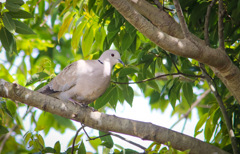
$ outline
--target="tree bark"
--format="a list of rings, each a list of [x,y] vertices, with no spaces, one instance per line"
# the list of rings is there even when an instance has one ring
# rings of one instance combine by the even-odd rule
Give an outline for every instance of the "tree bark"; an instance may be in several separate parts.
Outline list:
[[[212,145],[201,141],[192,137],[170,130],[166,128],[149,123],[142,122],[123,118],[116,117],[115,115],[109,115],[95,111],[89,108],[79,106],[69,102],[65,102],[43,94],[36,92],[30,90],[17,84],[12,84],[0,78],[0,97],[8,98],[14,101],[18,101],[23,103],[60,116],[80,122],[89,127],[100,130],[105,132],[109,131],[121,133],[138,137],[144,140],[149,140],[154,141],[158,143],[163,144],[170,142],[172,147],[179,150],[186,150],[191,149],[191,153],[216,153],[223,154],[228,153]]]
[[[238,102],[240,105],[240,89],[239,91],[240,83],[240,71],[237,66],[234,65],[226,53],[222,48],[216,48],[218,49],[211,48],[205,44],[205,42],[190,32],[191,39],[185,38],[181,29],[181,26],[170,16],[166,12],[155,7],[150,4],[144,0],[108,0],[124,17],[129,22],[144,35],[157,45],[163,49],[173,54],[180,56],[194,59],[202,63],[209,65],[214,72],[223,82],[228,89]]]

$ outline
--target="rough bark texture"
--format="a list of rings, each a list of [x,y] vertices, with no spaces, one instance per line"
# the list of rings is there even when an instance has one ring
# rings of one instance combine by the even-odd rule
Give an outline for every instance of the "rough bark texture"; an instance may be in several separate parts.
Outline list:
[[[3,97],[11,99],[14,101],[18,101],[26,104],[54,114],[83,123],[87,126],[103,131],[111,131],[130,135],[138,137],[144,140],[150,140],[154,141],[158,143],[165,143],[169,141],[173,148],[180,150],[186,150],[191,149],[191,153],[216,153],[221,154],[228,153],[212,145],[191,137],[171,130],[163,127],[148,123],[122,118],[117,117],[113,115],[109,115],[98,112],[93,112],[92,109],[78,106],[68,102],[64,102],[54,98],[30,90],[23,87],[19,85],[10,83],[2,79],[0,81],[0,97]]]
[[[216,49],[211,48],[205,45],[204,41],[200,39],[194,35],[190,33],[191,39],[184,38],[183,33],[179,24],[170,16],[165,12],[153,6],[144,0],[108,0],[124,17],[127,20],[137,29],[143,34],[163,49],[172,53],[176,55],[195,59],[202,63],[209,65],[217,76],[221,79],[226,86],[238,102],[240,105],[240,89],[239,91],[240,83],[240,70],[232,62],[224,50],[220,48]]]

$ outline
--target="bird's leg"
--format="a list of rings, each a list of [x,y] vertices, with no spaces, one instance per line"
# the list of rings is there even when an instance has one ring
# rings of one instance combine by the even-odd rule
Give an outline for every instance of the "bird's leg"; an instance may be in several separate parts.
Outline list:
[[[88,108],[87,107],[89,106],[87,104],[79,102],[71,98],[67,99],[75,105],[77,104],[81,106],[82,107]]]
[[[93,112],[96,111],[98,110],[96,110],[92,107],[88,107],[90,106],[86,105],[90,103],[79,102],[71,98],[67,99],[75,105],[77,104],[81,106],[82,107],[87,108],[91,108]]]

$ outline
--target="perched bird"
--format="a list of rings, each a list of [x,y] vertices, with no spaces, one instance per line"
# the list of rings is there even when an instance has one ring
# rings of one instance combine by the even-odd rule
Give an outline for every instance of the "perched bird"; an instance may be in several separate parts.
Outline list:
[[[103,94],[108,87],[110,83],[112,67],[117,63],[121,63],[124,65],[120,58],[120,54],[115,50],[107,50],[102,54],[98,60],[79,60],[70,64],[66,67],[48,84],[38,90],[38,92],[57,98],[64,101],[70,101],[77,104],[86,105],[90,103],[95,100]]]

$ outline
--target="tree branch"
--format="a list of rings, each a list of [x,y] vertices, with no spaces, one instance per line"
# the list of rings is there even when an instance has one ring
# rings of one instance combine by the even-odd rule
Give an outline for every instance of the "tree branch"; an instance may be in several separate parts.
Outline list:
[[[205,16],[204,31],[204,36],[205,44],[208,46],[210,46],[209,35],[209,30],[208,32],[209,26],[209,21],[210,17],[211,9],[215,3],[216,1],[217,0],[212,0],[212,1],[209,6],[208,6],[206,15]]]
[[[158,1],[160,0],[153,0],[156,6],[161,10],[163,10],[164,6],[163,8],[163,4],[162,6],[161,3]]]
[[[232,144],[232,148],[234,152],[234,154],[238,154],[239,152],[237,144],[236,138],[234,134],[234,132],[232,128],[232,124],[225,107],[220,95],[219,94],[217,90],[217,88],[214,82],[211,77],[210,77],[205,69],[205,65],[200,63],[200,68],[201,66],[202,71],[206,78],[206,82],[207,81],[209,86],[215,97],[219,105],[221,112],[223,115],[225,122],[225,123],[227,127],[229,136]]]
[[[221,52],[220,53],[218,49],[214,49],[204,45],[200,43],[202,41],[197,40],[193,42],[192,40],[186,39],[179,39],[165,33],[152,24],[152,21],[150,22],[145,18],[137,11],[135,10],[127,0],[117,0],[119,1],[112,0],[108,0],[124,17],[127,20],[137,29],[157,45],[161,47],[161,48],[174,54],[177,55],[181,56],[195,59],[199,61],[215,67],[220,69],[220,68],[224,67],[229,63],[231,63],[231,61],[226,55],[226,53]],[[219,59],[217,60],[211,60],[213,59]],[[155,8],[158,10],[160,9]],[[197,41],[197,46],[196,44]]]
[[[171,142],[172,147],[179,150],[184,150],[191,149],[191,153],[215,153],[213,152],[222,153],[226,153],[226,152],[210,144],[206,143],[194,138],[168,129],[163,127],[148,123],[122,118],[117,117],[113,115],[109,115],[95,111],[90,108],[82,107],[69,102],[65,102],[37,92],[32,91],[17,84],[12,84],[0,78],[0,97],[3,97],[18,101],[23,103],[57,115],[83,123],[85,125],[99,130],[105,132],[109,131],[116,132],[138,137],[144,140],[151,140],[161,144],[163,144],[167,142]],[[178,143],[181,142],[181,144]]]
[[[164,32],[174,37],[179,38],[184,38],[180,25],[178,24],[177,23],[168,13],[153,6],[145,0],[127,0],[128,4],[130,3],[132,7],[142,15],[151,21],[151,23],[160,29]]]
[[[127,142],[135,146],[140,148],[145,151],[147,149],[145,147],[139,144],[129,140],[117,134],[113,133],[111,133],[109,132],[110,135],[114,136],[123,140],[126,142]]]
[[[185,20],[184,17],[180,4],[178,0],[173,0],[176,11],[178,16],[181,28],[183,32],[183,34],[185,38],[189,38],[190,34]]]
[[[189,58],[192,58],[202,63],[209,65],[214,72],[218,77],[222,79],[224,83],[239,103],[240,105],[240,89],[239,91],[240,83],[240,72],[239,68],[234,65],[224,50],[220,49],[214,49],[209,47],[205,45],[204,41],[198,38],[194,34],[190,33],[192,39],[183,39],[183,34],[180,25],[175,22],[173,18],[166,13],[153,6],[144,0],[108,0],[124,17],[127,20],[137,29],[144,35],[157,45],[163,49],[176,55]]]
[[[9,138],[13,132],[18,126],[19,125],[14,125],[9,132],[5,135],[3,140],[2,141],[1,145],[0,146],[0,153],[1,153],[6,142]]]
[[[150,81],[164,77],[168,76],[181,75],[190,77],[203,78],[205,78],[201,75],[195,75],[187,74],[180,72],[176,73],[162,74],[156,76],[152,78],[146,79],[140,81],[130,82],[120,82],[112,81],[113,83],[118,84],[136,84]]]
[[[223,0],[219,0],[218,15],[218,27],[219,43],[219,48],[223,50],[225,49],[224,42],[224,37],[223,33],[224,29],[223,20],[224,15]]]
[[[71,154],[75,154],[74,153],[75,142],[79,132],[85,127],[83,126],[81,127],[77,130],[73,140],[72,147]]]
[[[2,153],[3,148],[6,142],[9,138],[13,132],[14,131],[16,131],[14,130],[18,128],[18,124],[15,124],[7,134],[2,137],[4,137],[1,143],[0,148],[0,153]],[[30,107],[23,116],[22,120],[23,118],[23,121],[30,112],[31,112],[32,108],[33,107]]]
[[[169,128],[171,129],[176,125],[183,119],[188,117],[192,110],[200,103],[203,98],[204,98],[209,94],[210,90],[209,89],[207,90],[193,103],[187,112],[180,117],[177,122],[176,122]]]

